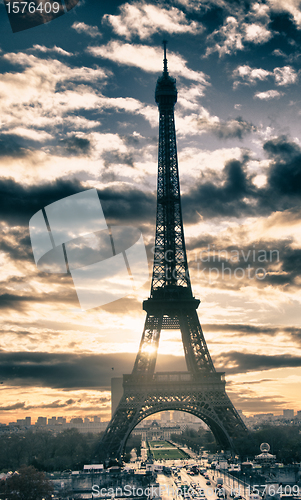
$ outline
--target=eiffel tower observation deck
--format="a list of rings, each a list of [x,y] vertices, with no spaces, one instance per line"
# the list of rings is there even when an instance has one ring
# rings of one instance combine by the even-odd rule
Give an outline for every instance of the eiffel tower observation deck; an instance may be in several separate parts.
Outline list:
[[[166,410],[174,410],[188,412],[200,418],[208,425],[221,449],[238,452],[243,442],[248,436],[248,431],[225,391],[224,372],[216,372],[202,330],[196,310],[200,304],[199,300],[193,297],[188,267],[183,227],[174,116],[174,107],[177,101],[176,80],[169,75],[166,54],[166,42],[164,42],[163,74],[158,78],[155,94],[155,99],[159,109],[159,134],[156,231],[153,271],[150,297],[142,303],[147,314],[139,349],[131,375],[123,375],[124,393],[99,445],[98,456],[105,464],[110,459],[121,460],[127,439],[137,424],[149,415]],[[170,372],[154,373],[161,330],[180,329],[188,372]]]

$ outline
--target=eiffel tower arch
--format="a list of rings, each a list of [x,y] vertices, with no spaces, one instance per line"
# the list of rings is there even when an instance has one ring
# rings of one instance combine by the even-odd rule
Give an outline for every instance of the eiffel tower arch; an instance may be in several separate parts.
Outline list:
[[[239,442],[248,436],[247,429],[228,396],[225,389],[224,373],[215,370],[202,330],[196,310],[201,302],[193,297],[187,261],[182,216],[177,154],[174,114],[174,107],[177,100],[176,80],[169,76],[166,54],[166,42],[164,42],[164,52],[163,75],[157,79],[155,98],[159,108],[159,138],[156,229],[153,271],[150,298],[143,302],[143,308],[147,314],[139,349],[131,375],[123,375],[124,393],[99,445],[99,460],[121,459],[128,436],[139,422],[151,414],[166,410],[176,410],[188,412],[198,417],[208,425],[221,448],[239,452]],[[155,367],[161,329],[180,329],[187,368],[187,372],[169,372],[155,373]]]

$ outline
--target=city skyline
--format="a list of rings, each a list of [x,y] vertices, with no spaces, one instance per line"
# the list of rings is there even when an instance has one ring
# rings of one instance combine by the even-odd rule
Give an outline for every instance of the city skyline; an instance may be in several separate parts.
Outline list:
[[[96,188],[109,225],[133,225],[143,232],[151,272],[154,240],[157,162],[158,112],[154,99],[155,83],[162,70],[162,38],[168,38],[168,66],[171,76],[177,77],[178,101],[175,109],[184,225],[193,292],[201,301],[198,313],[216,370],[226,372],[227,392],[236,407],[248,415],[256,411],[280,413],[287,408],[300,409],[301,354],[300,285],[301,111],[299,94],[301,14],[293,2],[272,1],[235,5],[219,0],[201,3],[183,0],[164,2],[102,3],[87,0],[74,7],[70,13],[44,25],[13,35],[1,3],[0,102],[1,115],[0,156],[2,279],[1,277],[2,345],[0,352],[0,422],[60,409],[68,416],[101,414],[103,420],[110,418],[110,379],[130,372],[137,352],[145,318],[141,302],[149,296],[150,282],[123,299],[88,311],[81,311],[70,275],[41,273],[36,269],[29,240],[28,220],[44,206],[87,189]],[[177,331],[162,331],[157,370],[185,370],[181,340]]]
[[[111,419],[104,420],[98,415],[88,416],[76,416],[76,417],[60,415],[42,416],[40,415],[33,423],[31,416],[27,416],[23,419],[19,419],[15,422],[10,422],[9,425],[12,426],[15,424],[21,426],[31,426],[31,425],[44,427],[45,426],[54,426],[62,424],[67,424],[74,423],[79,424],[98,423],[107,424]],[[151,415],[139,423],[140,426],[143,422],[156,420],[167,423],[171,421],[178,422],[185,421],[197,423],[202,421],[197,417],[191,414],[177,410],[178,411],[171,411],[165,410]],[[271,419],[271,418],[287,420],[296,418],[301,419],[301,410],[296,411],[293,409],[283,409],[282,414],[264,413],[256,413],[247,417],[239,410],[240,415],[247,419]],[[5,425],[1,421],[0,425]],[[203,426],[208,427],[205,425],[203,421]]]

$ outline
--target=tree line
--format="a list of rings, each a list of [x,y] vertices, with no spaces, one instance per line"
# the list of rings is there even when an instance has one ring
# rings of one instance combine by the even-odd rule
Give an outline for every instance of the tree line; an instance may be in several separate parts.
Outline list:
[[[180,434],[171,434],[171,440],[174,442],[183,446],[186,446],[199,455],[201,447],[212,453],[214,453],[217,451],[217,447],[215,439],[211,431],[204,429],[201,426],[198,431],[188,427]]]
[[[0,471],[5,472],[18,470],[21,466],[34,466],[37,470],[49,472],[55,471],[74,470],[82,470],[84,464],[96,463],[97,457],[97,452],[102,433],[95,434],[89,433],[82,434],[76,428],[65,430],[55,435],[51,431],[45,430],[41,430],[34,432],[30,430],[20,433],[0,434]],[[141,456],[141,436],[130,436],[127,442],[125,450],[126,454],[125,456],[126,462],[131,459],[130,453],[131,449],[136,448],[137,455]]]
[[[276,455],[277,461],[287,464],[295,463],[301,461],[301,425],[288,425],[274,426],[270,424],[265,424],[259,429],[249,432],[249,439],[244,438],[238,442],[237,440],[237,446],[240,450],[242,459],[251,458],[260,453],[260,444],[266,442],[270,444],[270,453]],[[175,434],[171,434],[171,438],[174,442],[187,446],[197,453],[203,449],[213,453],[219,449],[211,431],[201,428],[198,431],[188,428],[179,435]]]
[[[37,470],[41,470],[50,472],[55,471],[62,471],[68,469],[75,470],[82,469],[84,464],[88,464],[95,458],[101,434],[91,434],[93,433],[82,434],[76,429],[67,429],[55,435],[48,430],[35,432],[30,430],[20,433],[0,434],[0,471],[4,472],[17,470],[22,466],[34,466]]]
[[[69,470],[81,470],[83,465],[95,462],[101,434],[82,434],[76,429],[67,429],[55,435],[48,430],[35,432],[29,430],[23,433],[9,434],[4,433],[0,435],[0,471],[4,472],[17,470],[22,466],[34,466],[37,470],[49,472]],[[293,425],[278,426],[264,425],[260,429],[250,432],[249,439],[245,439],[238,445],[242,452],[242,459],[251,458],[260,453],[259,445],[263,442],[268,442],[271,447],[270,453],[276,455],[277,461],[287,464],[301,461],[301,426]],[[211,431],[201,428],[197,431],[188,428],[179,435],[171,434],[171,440],[183,446],[187,446],[197,453],[204,449],[212,453],[217,451],[218,447]],[[139,457],[141,453],[141,436],[131,436],[127,441],[124,458],[129,462],[131,449],[135,448]]]
[[[36,470],[33,466],[26,467],[24,466],[19,469],[18,473],[15,473],[5,480],[0,480],[0,500],[51,500],[54,489],[51,483],[45,476],[43,472]]]

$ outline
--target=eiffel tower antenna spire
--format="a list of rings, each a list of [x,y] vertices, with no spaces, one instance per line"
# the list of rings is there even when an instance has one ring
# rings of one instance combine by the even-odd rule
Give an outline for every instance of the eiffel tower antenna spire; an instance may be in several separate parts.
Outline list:
[[[166,50],[167,40],[163,40],[164,52],[163,69],[164,67],[163,71],[164,75],[168,75],[167,60]]]
[[[176,80],[167,73],[166,42],[164,40],[164,68],[162,76],[158,78],[155,93],[155,99],[159,109],[159,134],[156,229],[153,271],[150,298],[143,302],[143,308],[147,314],[139,349],[131,375],[123,375],[124,393],[100,443],[99,459],[104,460],[110,458],[120,458],[130,433],[141,420],[154,413],[166,410],[177,410],[189,412],[203,420],[210,428],[222,449],[238,450],[241,438],[247,438],[247,429],[225,391],[224,373],[215,370],[202,330],[196,310],[201,302],[193,297],[188,267],[183,227],[174,114],[174,107],[177,101]],[[161,330],[180,330],[181,334],[187,368],[187,372],[172,372],[154,373]]]

